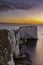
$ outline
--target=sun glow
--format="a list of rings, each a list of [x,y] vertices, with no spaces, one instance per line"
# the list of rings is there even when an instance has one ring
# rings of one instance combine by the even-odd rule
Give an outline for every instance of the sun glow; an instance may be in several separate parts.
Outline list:
[[[17,17],[13,16],[15,17],[4,17],[0,18],[0,23],[13,23],[26,24],[43,24],[43,15],[42,17],[36,16],[38,17],[32,16],[34,17]]]
[[[29,24],[27,23],[31,24],[29,23],[38,24],[43,23],[43,18],[4,18],[0,20],[0,22],[9,23],[26,23]]]
[[[43,18],[38,18],[37,21],[43,22]]]

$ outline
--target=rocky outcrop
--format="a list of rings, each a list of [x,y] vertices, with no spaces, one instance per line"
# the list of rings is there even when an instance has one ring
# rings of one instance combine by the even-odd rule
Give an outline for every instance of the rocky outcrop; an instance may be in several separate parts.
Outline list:
[[[13,50],[15,48],[15,45],[13,45],[13,43],[11,44],[11,41],[8,39],[8,33],[9,33],[9,30],[0,30],[0,65],[8,65],[8,61],[10,61],[11,60],[11,54],[12,53],[11,50]],[[31,62],[32,62],[31,59],[30,59],[29,54],[25,53],[22,54],[21,52],[20,55],[17,58],[16,55],[13,53],[13,57],[12,58],[14,61],[15,62],[15,65],[21,65],[22,64],[22,65],[27,65],[28,64],[28,65],[31,65]],[[13,31],[10,31],[10,34],[11,34],[10,36],[12,35],[12,36],[15,37],[13,36],[14,34],[12,33]],[[13,39],[15,38],[11,38],[12,42],[14,41]],[[15,52],[18,51],[18,50],[15,51]],[[11,45],[13,45],[13,47]],[[13,62],[12,65],[13,65]],[[16,46],[18,46],[16,45]],[[16,48],[17,49],[17,48]],[[14,56],[15,55],[15,56]],[[12,61],[11,61],[12,62]],[[10,63],[11,64],[11,63]]]
[[[10,60],[11,49],[9,40],[8,39],[8,30],[0,30],[0,65],[7,65],[8,60]]]
[[[8,65],[8,61],[10,61],[11,60],[12,61],[12,58],[14,60],[15,63],[15,65],[31,65],[32,63],[30,54],[28,52],[26,52],[27,49],[26,49],[26,47],[32,47],[36,45],[36,42],[37,42],[37,27],[34,26],[32,27],[31,26],[29,27],[29,26],[20,27],[19,29],[16,30],[8,30],[9,28],[8,29],[0,29],[0,65]],[[26,46],[25,49],[24,49],[24,46]],[[12,54],[12,57],[11,57],[11,54]],[[9,65],[11,65],[10,63]],[[33,32],[33,31],[35,31]],[[22,41],[22,43],[21,42]],[[13,65],[13,63],[12,64]],[[5,27],[6,28],[6,27]],[[24,51],[23,50],[24,50]]]

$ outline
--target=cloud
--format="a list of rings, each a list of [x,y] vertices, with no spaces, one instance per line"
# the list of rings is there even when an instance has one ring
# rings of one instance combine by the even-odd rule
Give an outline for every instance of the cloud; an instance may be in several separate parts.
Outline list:
[[[30,1],[28,0],[27,1],[26,3],[26,0],[25,1],[21,0],[0,0],[0,11],[12,9],[21,9],[28,10],[36,7],[36,5],[35,5]],[[31,5],[30,3],[31,2]]]
[[[0,1],[0,11],[5,10],[12,9],[12,4],[8,2],[4,1]]]

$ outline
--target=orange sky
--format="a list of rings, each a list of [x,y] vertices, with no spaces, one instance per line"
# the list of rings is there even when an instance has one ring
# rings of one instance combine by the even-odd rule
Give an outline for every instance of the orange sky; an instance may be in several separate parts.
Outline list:
[[[0,23],[14,23],[25,24],[43,24],[43,22],[38,21],[34,20],[17,20],[19,19],[15,20],[16,19],[12,20],[13,19],[9,20],[6,19],[7,20],[2,21],[4,20],[1,20]]]
[[[28,11],[22,10],[14,10],[2,12],[0,12],[0,23],[13,23],[26,24],[43,24],[43,10],[35,9],[31,10],[26,10]]]
[[[10,17],[12,18],[6,18],[0,19],[0,23],[14,23],[25,24],[43,24],[43,19],[39,18],[41,19],[37,19],[33,18],[35,19],[29,18],[16,18]]]
[[[21,0],[19,3],[19,0],[17,1],[16,0],[13,0],[11,1],[10,0],[7,2],[7,0],[5,4],[3,0],[1,1],[2,4],[0,4],[1,8],[0,8],[0,23],[19,23],[19,24],[43,24],[43,0],[25,0],[25,1]],[[18,3],[18,4],[15,5],[18,7],[18,8],[15,8],[15,6],[13,5],[14,9],[9,9],[9,8],[7,8],[5,5],[6,5],[6,3],[8,4],[8,6],[11,6],[12,7],[11,4],[8,4],[9,1],[10,3],[15,4],[15,1]],[[20,9],[18,9],[19,7],[18,7],[18,4],[19,4],[19,6],[20,6],[21,3],[25,3],[25,6],[23,4],[24,8],[22,9],[22,7]],[[27,7],[28,9],[26,10],[25,7]],[[4,8],[3,7],[5,7],[5,10],[3,10]],[[6,10],[6,7],[8,10]],[[29,6],[28,8],[27,6]],[[2,8],[2,11],[1,11]],[[4,5],[4,6],[3,6]]]

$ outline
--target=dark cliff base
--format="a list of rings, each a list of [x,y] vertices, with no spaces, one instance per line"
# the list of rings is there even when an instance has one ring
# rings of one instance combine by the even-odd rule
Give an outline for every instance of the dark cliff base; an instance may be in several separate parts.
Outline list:
[[[39,39],[31,39],[33,38],[29,39],[30,38],[26,39],[26,42],[25,39],[20,39],[24,41],[23,42],[21,45],[25,45],[29,47],[35,47],[37,43],[37,40]]]
[[[27,45],[30,47],[35,47],[37,43],[37,39],[28,39],[27,41]]]

